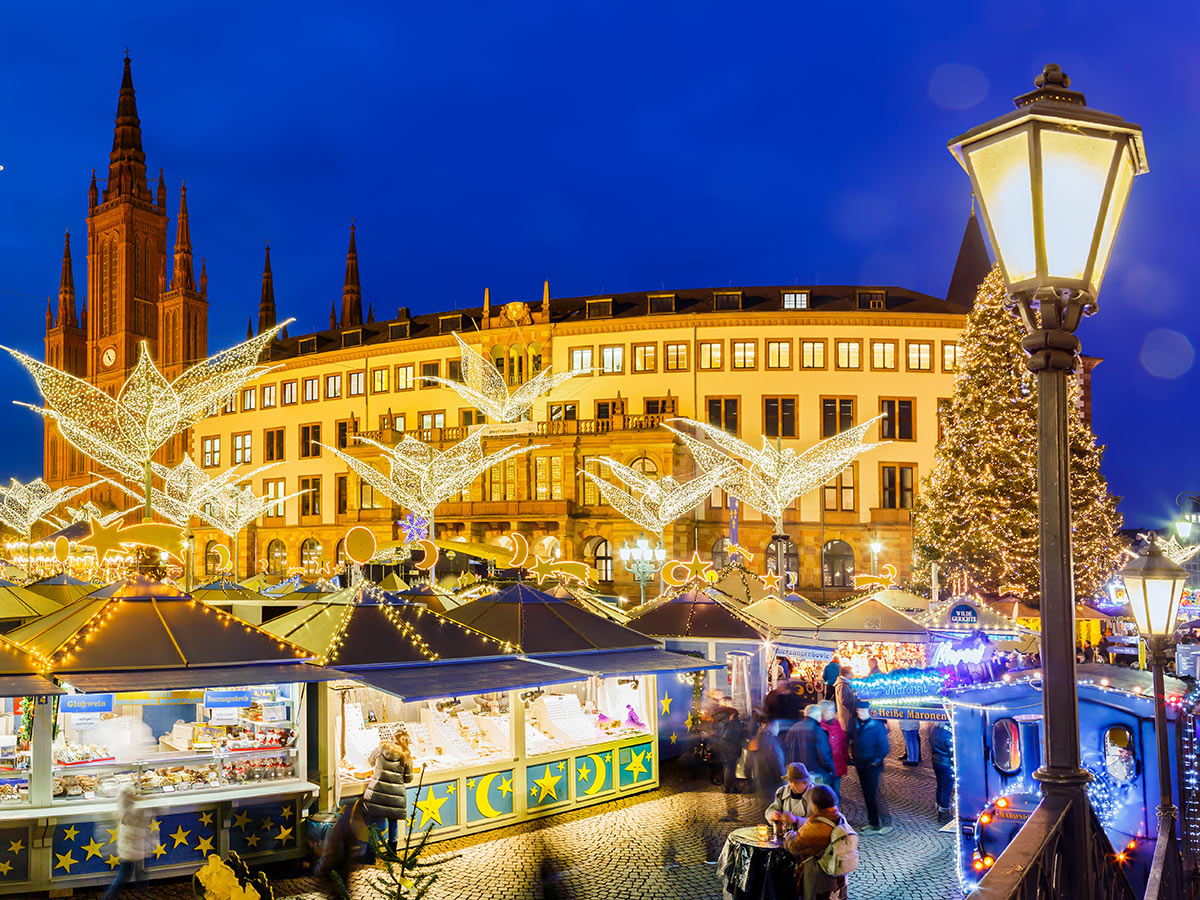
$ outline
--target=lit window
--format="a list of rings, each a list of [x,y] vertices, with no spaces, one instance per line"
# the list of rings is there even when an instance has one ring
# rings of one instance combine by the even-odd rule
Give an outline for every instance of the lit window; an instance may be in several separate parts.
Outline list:
[[[665,371],[686,371],[688,366],[687,353],[687,345],[683,343],[669,343],[664,345]]]
[[[756,365],[756,341],[734,341],[732,347],[733,369],[753,369]]]
[[[601,348],[601,369],[604,374],[620,374],[623,370],[623,346],[606,346]]]
[[[253,388],[248,388],[243,390],[242,395],[242,407],[243,411],[250,411],[256,408],[257,391]]]
[[[234,464],[249,464],[252,460],[252,437],[250,433],[237,434],[233,436]]]
[[[872,364],[875,369],[895,370],[896,366],[896,343],[891,341],[872,341]]]
[[[283,403],[286,405],[295,404],[297,401],[297,381],[283,382]]]
[[[284,513],[284,506],[283,499],[285,492],[283,479],[264,481],[264,495],[268,501],[273,501],[264,514],[268,517],[281,517]]]
[[[389,370],[385,368],[381,368],[372,370],[372,393],[386,392],[388,390],[389,374]]]
[[[942,346],[943,358],[943,372],[957,372],[959,367],[960,361],[959,345],[955,342],[943,342]]]
[[[571,349],[571,370],[591,370],[592,366],[592,348]]]
[[[783,295],[783,309],[788,309],[792,310],[809,308],[809,294],[806,290],[801,292],[785,292]]]
[[[908,358],[908,369],[918,371],[930,371],[932,367],[932,342],[917,342],[908,342],[907,348]]]
[[[634,363],[633,372],[652,372],[656,371],[656,344],[643,344],[633,346]]]
[[[336,399],[341,397],[341,392],[342,380],[340,374],[326,376],[326,399]]]
[[[718,370],[722,368],[722,353],[723,345],[719,342],[705,342],[700,344],[698,349],[699,361],[699,368],[706,370]]]
[[[220,437],[211,437],[209,438],[204,438],[202,443],[204,464],[205,467],[216,467],[220,465]]]
[[[420,414],[421,429],[425,429],[444,428],[444,412],[426,412]]]
[[[791,345],[791,341],[767,341],[767,362],[768,368],[777,369],[791,369],[791,364],[790,355]]]
[[[348,378],[349,396],[362,396],[365,392],[365,372],[359,371],[349,373]]]
[[[274,408],[276,405],[277,385],[267,385],[262,388],[262,406],[264,409],[269,408]]]
[[[577,403],[553,403],[549,404],[549,417],[551,421],[573,421],[577,419]]]
[[[801,347],[802,353],[802,368],[809,369],[825,369],[825,341],[802,341]]]
[[[859,369],[861,364],[860,357],[860,350],[861,344],[857,341],[836,341],[837,367],[841,369]]]
[[[413,388],[414,382],[414,367],[411,365],[399,365],[395,367],[395,389],[398,391],[409,390]]]
[[[563,471],[562,457],[535,457],[535,500],[562,500],[562,475]]]
[[[304,381],[304,398],[305,402],[310,402],[319,400],[319,380],[316,378],[306,378]]]
[[[225,399],[223,409],[223,413],[230,414],[236,412],[236,394],[232,394]]]

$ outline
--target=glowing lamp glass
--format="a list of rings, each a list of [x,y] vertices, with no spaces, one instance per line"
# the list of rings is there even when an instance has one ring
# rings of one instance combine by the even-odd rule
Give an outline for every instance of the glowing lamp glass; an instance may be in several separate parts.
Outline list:
[[[1183,592],[1188,575],[1187,571],[1164,555],[1153,538],[1151,547],[1144,555],[1134,559],[1122,570],[1121,575],[1139,632],[1144,636],[1166,636],[1173,632]]]
[[[1178,535],[1183,540],[1188,540],[1192,532],[1193,523],[1185,519],[1181,519],[1174,524]]]

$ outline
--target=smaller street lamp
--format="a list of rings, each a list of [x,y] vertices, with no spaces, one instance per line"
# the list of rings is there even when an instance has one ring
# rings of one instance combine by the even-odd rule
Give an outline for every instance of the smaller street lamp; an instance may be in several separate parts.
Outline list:
[[[1144,554],[1130,561],[1121,573],[1139,632],[1146,641],[1147,652],[1153,671],[1155,707],[1155,726],[1159,772],[1160,804],[1157,810],[1161,829],[1164,819],[1176,820],[1177,810],[1173,803],[1170,770],[1170,755],[1167,740],[1164,676],[1167,655],[1188,573],[1185,569],[1164,555],[1157,542],[1157,536],[1152,532],[1150,536],[1150,546]]]
[[[878,575],[878,566],[877,564],[878,556],[882,549],[882,543],[876,538],[870,542],[870,547],[872,554],[872,575]]]
[[[1200,521],[1200,494],[1190,493],[1180,493],[1176,498],[1176,503],[1180,509],[1180,519],[1174,523],[1179,539],[1184,542],[1188,541],[1196,524]]]
[[[639,585],[641,593],[641,605],[646,603],[646,584],[654,578],[665,560],[665,550],[660,541],[655,547],[651,547],[648,539],[642,534],[631,547],[626,540],[618,550],[619,559],[625,567],[633,576]]]

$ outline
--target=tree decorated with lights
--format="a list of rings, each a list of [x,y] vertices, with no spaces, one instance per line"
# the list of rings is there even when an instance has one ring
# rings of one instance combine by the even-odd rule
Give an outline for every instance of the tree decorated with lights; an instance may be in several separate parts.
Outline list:
[[[1039,589],[1037,487],[1037,401],[1034,375],[1026,368],[1022,326],[1008,307],[1008,293],[998,266],[982,282],[960,343],[960,358],[951,405],[941,413],[942,436],[933,467],[914,506],[914,548],[918,577],[924,576],[934,561],[945,575],[965,574],[973,588],[992,596],[1014,591],[1035,599]],[[1078,380],[1070,381],[1069,441],[1072,542],[1075,595],[1081,599],[1099,595],[1119,565],[1121,550],[1116,533],[1122,522],[1100,469],[1103,451],[1080,413]]]

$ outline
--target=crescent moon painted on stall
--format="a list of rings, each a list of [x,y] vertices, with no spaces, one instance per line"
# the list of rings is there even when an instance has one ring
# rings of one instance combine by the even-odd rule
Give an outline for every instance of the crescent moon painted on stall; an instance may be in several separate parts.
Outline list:
[[[214,546],[214,551],[217,557],[217,564],[216,571],[223,572],[230,568],[231,562],[229,549],[226,545],[218,543]]]
[[[481,778],[478,782],[476,790],[475,799],[477,810],[486,818],[494,818],[498,817],[502,814],[492,807],[489,800],[489,792],[492,780],[498,777],[498,773],[489,773]]]
[[[590,786],[584,790],[584,794],[590,796],[596,794],[604,784],[607,777],[607,769],[602,755],[598,754],[589,754],[587,758],[592,759],[596,766],[595,776]]]
[[[527,540],[523,534],[514,531],[510,533],[510,538],[513,542],[514,546],[513,554],[507,566],[509,568],[516,568],[523,567],[527,561],[529,553],[529,545]]]
[[[684,585],[688,581],[687,577],[682,580],[676,579],[673,573],[676,567],[683,567],[683,563],[676,560],[666,562],[661,571],[661,576],[664,582],[669,586],[676,587]]]
[[[420,563],[414,563],[415,568],[425,571],[431,570],[438,560],[439,554],[438,547],[430,540],[424,539],[415,543],[422,549],[424,556]]]

